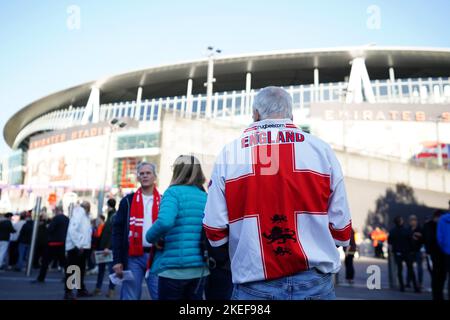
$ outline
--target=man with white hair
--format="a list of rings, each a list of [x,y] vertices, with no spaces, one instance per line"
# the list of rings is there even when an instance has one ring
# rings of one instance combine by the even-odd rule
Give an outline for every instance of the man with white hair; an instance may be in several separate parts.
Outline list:
[[[144,278],[152,300],[158,300],[158,279],[157,275],[147,272],[150,266],[150,261],[154,253],[151,243],[147,242],[145,237],[146,233],[157,219],[161,197],[156,187],[155,183],[157,178],[155,165],[147,162],[140,162],[137,167],[137,179],[140,184],[140,188],[134,192],[125,196],[120,202],[118,210],[114,217],[112,229],[113,269],[118,277],[123,277],[123,272],[127,270],[131,271],[134,280],[124,280],[121,287],[120,296],[120,300],[140,300],[142,291],[142,282]]]
[[[219,155],[213,170],[203,222],[207,237],[213,247],[228,246],[231,262],[232,280],[234,284],[232,299],[335,299],[332,273],[338,273],[341,265],[337,246],[348,246],[351,232],[351,219],[341,169],[334,153],[328,144],[296,127],[293,123],[292,98],[283,88],[268,87],[261,90],[254,99],[253,110],[253,123],[244,132],[240,138],[225,146]]]

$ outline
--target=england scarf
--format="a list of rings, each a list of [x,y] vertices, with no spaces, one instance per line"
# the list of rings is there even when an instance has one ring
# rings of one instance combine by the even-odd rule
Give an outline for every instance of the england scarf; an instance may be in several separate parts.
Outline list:
[[[143,247],[143,235],[144,213],[144,207],[142,195],[142,190],[143,189],[139,188],[134,195],[132,201],[130,211],[129,236],[129,256],[141,256],[144,254]],[[160,200],[160,195],[155,185],[153,189],[152,223],[156,220],[158,215]]]

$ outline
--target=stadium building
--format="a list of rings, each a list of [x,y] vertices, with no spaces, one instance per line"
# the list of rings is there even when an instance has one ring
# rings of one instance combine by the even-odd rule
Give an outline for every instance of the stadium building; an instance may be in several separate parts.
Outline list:
[[[171,178],[171,163],[181,153],[194,154],[201,159],[205,172],[209,176],[215,157],[225,143],[237,137],[251,121],[252,101],[259,89],[271,85],[282,86],[292,95],[294,104],[294,123],[331,144],[336,151],[345,173],[354,222],[357,227],[361,227],[368,211],[373,209],[376,198],[388,188],[400,182],[412,186],[422,204],[434,207],[446,207],[450,190],[449,158],[450,130],[450,49],[379,47],[378,46],[286,51],[230,56],[211,55],[201,60],[159,66],[101,79],[56,92],[24,107],[10,118],[4,127],[4,138],[14,152],[1,163],[2,193],[1,203],[10,210],[31,209],[37,196],[43,196],[45,206],[54,206],[57,201],[69,202],[75,199],[91,200],[94,213],[97,207],[102,207],[104,196],[118,196],[136,187],[135,170],[139,161],[145,160],[157,163],[159,171],[158,184],[163,192]]]

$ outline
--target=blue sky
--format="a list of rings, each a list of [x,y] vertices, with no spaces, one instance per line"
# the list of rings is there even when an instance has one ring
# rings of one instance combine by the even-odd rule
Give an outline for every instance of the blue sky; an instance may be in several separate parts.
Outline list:
[[[207,45],[214,45],[222,49],[225,55],[262,51],[359,45],[374,43],[378,45],[450,47],[450,0],[330,0],[326,1],[296,0],[259,1],[167,0],[162,1],[146,0],[89,0],[56,1],[50,0],[31,1],[19,0],[10,1],[0,0],[0,126],[2,130],[7,119],[28,103],[59,90],[105,76],[165,63],[201,58]],[[80,28],[70,30],[66,24],[71,15],[67,10],[72,4],[80,8]],[[371,16],[367,9],[374,4],[380,9],[380,29],[368,28],[367,23]],[[4,155],[8,149],[1,134],[0,152]]]

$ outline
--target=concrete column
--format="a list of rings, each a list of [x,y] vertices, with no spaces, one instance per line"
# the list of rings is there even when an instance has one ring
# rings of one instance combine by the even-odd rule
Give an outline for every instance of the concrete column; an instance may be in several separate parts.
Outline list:
[[[389,69],[389,73],[390,81],[393,83],[395,83],[395,72],[393,67],[390,67]]]
[[[190,116],[192,113],[192,93],[193,81],[190,77],[190,79],[188,79],[186,97],[186,101],[187,105],[186,110],[187,115]]]
[[[205,115],[206,118],[210,118],[212,113],[212,98],[213,90],[214,76],[213,78],[214,70],[214,59],[213,55],[211,55],[208,60],[207,82],[206,84],[207,88],[207,97]]]
[[[246,109],[246,113],[250,114],[251,113],[250,109],[251,109],[250,103],[251,99],[250,93],[251,95],[251,88],[252,74],[249,72],[247,72],[246,77],[246,103],[245,105]]]
[[[135,109],[134,118],[137,120],[139,120],[139,116],[142,99],[142,91],[143,91],[142,87],[139,87],[137,92],[136,105]]]
[[[314,71],[314,101],[318,101],[319,93],[319,72],[318,68],[315,68]]]

